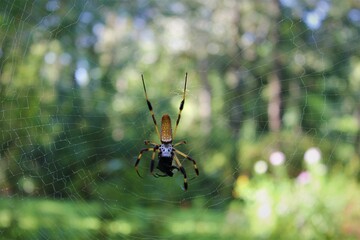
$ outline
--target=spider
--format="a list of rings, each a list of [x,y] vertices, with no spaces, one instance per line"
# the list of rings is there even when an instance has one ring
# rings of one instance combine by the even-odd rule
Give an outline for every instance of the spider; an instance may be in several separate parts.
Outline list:
[[[180,171],[183,175],[184,179],[184,190],[186,191],[188,187],[187,178],[186,172],[179,159],[176,154],[178,154],[192,162],[197,176],[199,175],[199,173],[195,160],[186,154],[174,148],[187,142],[185,141],[181,141],[173,145],[173,138],[175,137],[178,125],[180,121],[182,111],[184,106],[185,100],[185,96],[187,80],[187,72],[185,75],[185,80],[183,96],[182,100],[180,104],[179,110],[174,132],[172,132],[171,121],[170,115],[166,114],[162,115],[160,133],[159,131],[154,112],[151,104],[148,98],[143,75],[141,75],[145,96],[149,110],[150,111],[155,128],[157,134],[160,140],[161,144],[159,144],[146,140],[144,141],[145,145],[152,145],[152,147],[142,149],[139,154],[136,161],[135,165],[135,169],[140,178],[141,176],[138,170],[138,165],[143,154],[143,153],[148,151],[152,153],[150,168],[150,173],[155,177],[172,177],[174,173],[174,170]],[[158,163],[157,168],[164,174],[154,174],[155,156],[158,152]]]

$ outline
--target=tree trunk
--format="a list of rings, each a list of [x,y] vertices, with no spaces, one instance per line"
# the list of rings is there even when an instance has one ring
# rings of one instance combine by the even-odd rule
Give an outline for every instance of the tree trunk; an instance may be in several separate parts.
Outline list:
[[[280,33],[277,25],[280,15],[280,5],[278,0],[273,0],[274,4],[273,9],[274,14],[274,18],[273,22],[274,28],[271,36],[270,37],[274,47],[273,48],[272,56],[273,62],[272,70],[270,74],[268,79],[269,83],[269,101],[267,111],[268,115],[269,127],[270,131],[276,134],[280,132],[281,126],[281,107],[282,103],[281,90],[282,90],[280,73],[281,71],[281,65],[279,53],[278,49],[279,49],[279,38]]]

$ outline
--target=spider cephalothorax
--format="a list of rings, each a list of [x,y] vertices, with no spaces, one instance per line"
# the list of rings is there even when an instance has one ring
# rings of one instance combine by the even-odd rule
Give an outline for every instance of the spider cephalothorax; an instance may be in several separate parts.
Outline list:
[[[174,173],[173,170],[179,171],[183,174],[184,178],[184,189],[187,190],[188,185],[186,172],[176,154],[178,154],[192,162],[197,176],[199,173],[195,160],[189,156],[182,152],[176,149],[175,147],[186,143],[184,140],[175,144],[172,144],[181,116],[185,101],[185,96],[187,80],[187,73],[185,76],[185,83],[184,87],[183,98],[180,104],[179,111],[175,127],[175,131],[172,133],[171,122],[171,117],[167,114],[163,115],[161,121],[161,128],[159,133],[159,131],[155,116],[153,110],[152,106],[148,98],[145,85],[144,79],[142,74],[142,81],[145,94],[146,101],[154,123],[157,134],[160,140],[161,144],[154,143],[147,140],[145,142],[146,145],[152,145],[152,147],[142,149],[139,154],[135,166],[136,171],[140,177],[140,175],[137,168],[143,153],[143,152],[148,151],[153,152],[152,155],[150,169],[151,174],[156,177],[160,177],[173,176]],[[158,153],[158,163],[157,167],[163,174],[154,174],[155,154]]]
[[[161,144],[159,148],[159,157],[173,157],[174,153],[173,152],[173,148],[171,143],[164,143],[166,144]]]

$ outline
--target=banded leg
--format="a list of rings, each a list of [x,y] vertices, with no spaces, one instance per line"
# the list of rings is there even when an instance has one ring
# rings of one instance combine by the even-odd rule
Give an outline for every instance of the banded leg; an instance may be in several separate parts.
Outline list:
[[[178,165],[178,169],[180,170],[184,177],[184,190],[186,191],[188,187],[187,178],[186,172],[179,160],[176,154],[174,154],[175,163]]]
[[[138,165],[143,154],[143,152],[147,151],[151,151],[153,152],[153,156],[154,156],[156,151],[157,151],[157,148],[145,148],[141,150],[138,156],[137,160],[135,164],[135,169],[138,175],[138,176],[142,178],[142,177],[139,172],[138,169]],[[151,165],[153,165],[154,160],[152,159]]]
[[[160,145],[154,142],[152,142],[149,140],[145,140],[144,143],[146,145],[150,145],[157,146]]]
[[[172,146],[175,147],[180,145],[188,143],[185,141],[181,141],[177,143]]]
[[[187,82],[187,78],[188,74],[186,72],[185,77],[185,81],[183,94],[183,98],[180,104],[178,115],[176,122],[176,124],[173,134],[173,139],[175,139],[177,128],[180,121],[181,115],[181,113],[183,109],[185,101],[186,90]]]
[[[194,159],[182,152],[176,149],[174,149],[176,153],[191,161],[193,164],[195,172],[197,176],[199,175],[199,171],[197,167],[196,162]]]
[[[141,75],[142,79],[143,86],[145,94],[145,96],[149,110],[151,114],[153,122],[155,126],[156,131],[159,138],[160,140],[160,135],[157,124],[153,110],[152,106],[148,98],[146,89],[145,84],[144,78],[143,75]]]
[[[154,172],[155,160],[154,162],[156,151],[155,149],[154,152],[152,154],[151,163],[150,168],[150,172],[153,176],[154,175],[153,170]]]

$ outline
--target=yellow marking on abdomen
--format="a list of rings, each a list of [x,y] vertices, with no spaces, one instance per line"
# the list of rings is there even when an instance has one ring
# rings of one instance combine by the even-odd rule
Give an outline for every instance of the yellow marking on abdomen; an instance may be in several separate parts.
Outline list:
[[[167,142],[172,142],[172,133],[171,120],[169,115],[166,114],[162,116],[161,123],[161,141],[164,142],[169,143]]]

